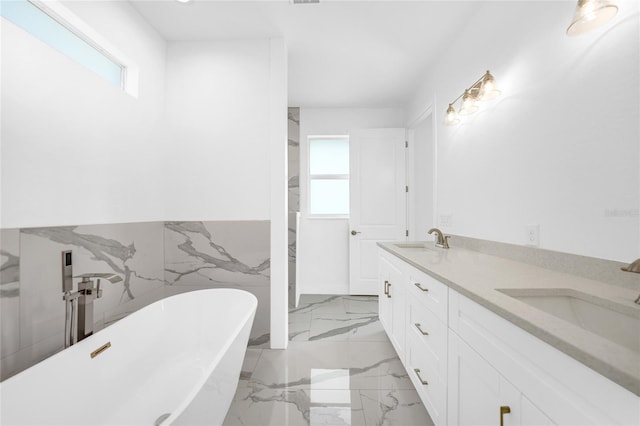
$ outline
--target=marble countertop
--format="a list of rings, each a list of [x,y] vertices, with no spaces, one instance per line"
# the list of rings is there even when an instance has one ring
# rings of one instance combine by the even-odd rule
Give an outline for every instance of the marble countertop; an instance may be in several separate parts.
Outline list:
[[[640,353],[606,339],[510,296],[499,290],[515,293],[540,290],[565,292],[578,291],[584,294],[609,301],[633,316],[640,317],[640,307],[633,302],[638,295],[636,290],[613,285],[504,258],[455,247],[448,249],[419,250],[397,247],[407,242],[377,243],[382,248],[516,325],[537,337],[640,397]],[[432,248],[434,242],[420,242]]]

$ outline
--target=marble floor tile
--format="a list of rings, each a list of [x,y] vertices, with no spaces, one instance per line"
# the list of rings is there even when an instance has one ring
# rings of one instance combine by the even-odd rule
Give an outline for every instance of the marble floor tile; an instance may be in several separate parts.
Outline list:
[[[345,296],[343,299],[345,306],[345,313],[350,314],[362,314],[366,313],[373,314],[378,314],[378,296]]]
[[[288,350],[264,350],[251,377],[251,381],[268,388],[309,388],[313,377],[317,380],[333,380],[332,374],[320,376],[315,373],[319,370],[332,370],[347,369],[349,373],[349,382],[342,388],[359,389],[413,389],[407,373],[389,342],[313,341],[305,342],[290,342]]]
[[[342,391],[330,390],[302,389],[271,389],[245,383],[240,383],[237,393],[224,421],[224,426],[241,425],[249,425],[262,426],[266,425],[289,426],[305,425],[318,426],[322,425],[333,426],[351,425],[356,426],[366,426],[365,415],[362,406],[362,401],[358,391],[346,390]]]
[[[247,352],[238,389],[223,425],[297,426],[302,425],[350,425],[357,426],[392,425],[405,426],[433,424],[413,387],[406,371],[382,328],[377,316],[377,297],[365,297],[313,295],[301,297],[300,308],[290,310],[289,323],[290,342],[287,350],[256,349],[250,348]]]
[[[362,404],[367,426],[372,426],[401,425],[405,426],[416,425],[433,425],[433,423],[415,390],[364,390],[360,392]]]
[[[311,322],[311,326],[308,340],[312,341],[317,340],[347,340],[370,341],[387,341],[388,338],[378,318],[378,314],[313,314]]]
[[[309,335],[311,324],[312,314],[308,313],[301,313],[299,314],[289,314],[289,341],[298,341],[302,340],[305,341],[309,340]]]
[[[248,383],[242,383],[238,385],[238,390],[224,421],[224,426],[247,425],[263,426],[263,425],[283,425],[298,426],[309,425],[309,391],[304,389],[271,389]]]
[[[300,302],[298,308],[291,309],[288,314],[309,313],[337,313],[342,314],[346,313],[344,301],[344,296],[326,295],[301,295]]]
[[[244,360],[242,367],[240,376],[240,380],[246,380],[250,378],[253,372],[262,353],[262,349],[247,348]]]

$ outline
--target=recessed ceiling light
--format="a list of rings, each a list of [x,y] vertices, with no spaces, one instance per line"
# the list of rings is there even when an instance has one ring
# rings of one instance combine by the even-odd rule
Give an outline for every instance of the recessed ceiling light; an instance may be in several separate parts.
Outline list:
[[[193,0],[176,0],[177,2],[185,4],[188,3],[189,3]]]

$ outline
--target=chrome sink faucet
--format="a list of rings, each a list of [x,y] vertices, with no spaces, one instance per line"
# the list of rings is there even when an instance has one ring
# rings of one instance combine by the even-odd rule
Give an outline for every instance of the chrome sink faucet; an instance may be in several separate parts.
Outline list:
[[[436,247],[444,248],[445,249],[449,249],[448,238],[449,240],[450,236],[444,236],[442,232],[439,229],[435,228],[431,228],[428,232],[428,234],[431,234],[436,233],[436,237],[437,237],[435,244]]]

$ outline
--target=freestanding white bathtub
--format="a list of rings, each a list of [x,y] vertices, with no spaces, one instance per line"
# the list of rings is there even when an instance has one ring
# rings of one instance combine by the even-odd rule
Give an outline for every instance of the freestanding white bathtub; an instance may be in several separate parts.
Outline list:
[[[0,384],[0,424],[5,425],[180,425],[218,425],[222,423],[235,393],[257,304],[256,297],[246,291],[231,289],[212,289],[191,292],[170,297],[147,306],[99,332]],[[92,359],[91,353],[109,342],[111,346]]]

